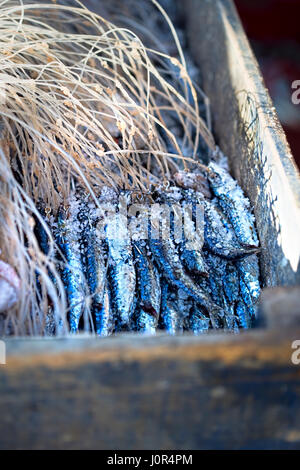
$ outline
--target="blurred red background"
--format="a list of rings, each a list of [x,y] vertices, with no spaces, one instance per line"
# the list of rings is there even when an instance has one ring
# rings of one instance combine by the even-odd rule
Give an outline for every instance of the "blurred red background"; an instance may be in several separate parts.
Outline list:
[[[293,81],[300,80],[300,0],[234,0],[240,15],[247,35],[253,48],[259,63],[266,83],[291,147],[295,159],[300,167],[300,105],[293,104],[291,98],[293,92],[292,85]]]

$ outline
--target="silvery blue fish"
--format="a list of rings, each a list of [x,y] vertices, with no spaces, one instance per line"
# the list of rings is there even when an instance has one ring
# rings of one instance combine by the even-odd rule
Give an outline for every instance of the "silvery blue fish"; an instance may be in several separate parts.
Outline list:
[[[204,306],[208,310],[219,309],[212,301],[208,293],[193,281],[190,276],[188,276],[183,267],[179,250],[179,246],[175,243],[174,230],[171,224],[175,225],[175,222],[170,222],[166,218],[162,218],[160,212],[152,211],[149,234],[150,234],[149,243],[150,250],[159,269],[160,273],[162,273],[171,285],[175,286],[184,290],[192,297]],[[171,228],[171,232],[166,231],[164,226],[170,224]],[[180,208],[176,207],[175,210],[181,210]]]
[[[35,231],[38,242],[41,249],[44,254],[47,255],[49,251],[49,237],[42,222],[37,217],[35,220]],[[46,224],[46,213],[44,205],[40,204],[38,208],[40,214],[45,222]]]
[[[206,317],[202,311],[194,305],[191,311],[191,313],[189,319],[189,323],[188,325],[190,330],[196,335],[198,335],[204,332],[205,332],[211,328],[211,325],[210,318]]]
[[[102,300],[102,304],[97,305],[98,309],[95,311],[96,333],[100,336],[108,336],[112,334],[114,330],[115,322],[113,316],[113,312],[111,306],[110,296],[107,279],[106,279],[103,291]]]
[[[236,307],[236,314],[238,318],[239,324],[240,327],[246,329],[251,328],[252,324],[252,320],[251,313],[248,307],[243,300],[244,299],[240,299],[237,304]]]
[[[162,279],[161,288],[161,323],[163,327],[169,334],[173,335],[177,333],[181,333],[183,330],[183,317],[182,313],[178,309],[176,301],[176,294],[172,293],[170,287],[164,278]]]
[[[225,276],[223,278],[223,287],[226,297],[227,298],[229,303],[232,304],[238,300],[240,295],[240,290],[239,275],[238,271],[236,267],[233,263],[227,263],[225,272]]]
[[[243,244],[250,246],[258,247],[259,243],[254,225],[254,217],[251,211],[249,200],[244,195],[242,190],[228,172],[226,171],[215,162],[211,162],[209,165],[207,175],[213,192],[217,198],[221,207],[229,219],[240,242]]]
[[[68,207],[60,206],[58,216],[57,243],[64,257],[66,264],[64,264],[63,279],[66,287],[66,291],[69,307],[68,315],[70,327],[70,331],[75,334],[78,330],[80,320],[85,312],[86,284],[83,269],[80,246],[81,228],[78,218],[78,214],[80,203],[74,195],[71,195],[68,202]]]
[[[223,300],[224,296],[223,287],[223,280],[226,275],[226,271],[227,261],[217,256],[210,253],[206,253],[206,261],[209,268],[210,275],[206,282],[210,289],[212,297],[216,303],[220,304],[223,308]]]
[[[113,309],[116,313],[118,324],[117,329],[129,329],[131,324],[133,314],[135,307],[135,299],[136,277],[133,258],[132,248],[127,226],[127,219],[123,214],[117,213],[106,218],[105,226],[106,240],[108,247],[108,262],[109,260],[108,270],[110,293]]]
[[[105,243],[97,229],[98,213],[94,202],[89,200],[89,198],[85,198],[81,207],[79,218],[82,228],[82,255],[85,268],[85,273],[91,298],[91,312],[95,327],[96,334],[100,336],[107,336],[112,333],[114,322],[112,316],[112,312],[110,307],[106,277],[107,273],[107,251]]]
[[[226,259],[233,260],[246,257],[256,252],[258,247],[242,245],[238,239],[230,221],[228,219],[218,206],[216,199],[211,201],[206,200],[204,203],[205,207],[205,225],[204,229],[205,235],[205,247],[214,254]]]
[[[179,244],[179,251],[181,254],[181,258],[187,270],[194,274],[207,277],[209,275],[207,266],[202,253],[202,249],[204,242],[204,219],[201,215],[203,211],[203,202],[198,200],[195,196],[189,195],[183,203],[182,207],[184,223],[183,228],[183,239]],[[196,224],[193,219],[193,215],[198,218]]]
[[[180,260],[180,256],[174,243],[171,239],[161,240],[153,239],[150,237],[149,243],[151,252],[159,268],[160,272],[162,272],[170,284],[182,289],[201,304],[209,311],[218,310],[218,307],[215,305],[210,296],[201,286],[196,284],[184,271]]]
[[[260,286],[259,277],[259,264],[257,255],[253,255],[245,259],[241,260],[236,263],[239,275],[240,283],[240,288],[241,296],[245,304],[249,311],[252,320],[256,317],[256,304],[259,298],[261,290]]]
[[[228,303],[226,299],[224,299],[224,305],[225,303],[224,311],[225,309],[224,320],[224,329],[235,332],[236,334],[239,330],[239,328],[238,319],[236,315],[236,302],[231,304]]]

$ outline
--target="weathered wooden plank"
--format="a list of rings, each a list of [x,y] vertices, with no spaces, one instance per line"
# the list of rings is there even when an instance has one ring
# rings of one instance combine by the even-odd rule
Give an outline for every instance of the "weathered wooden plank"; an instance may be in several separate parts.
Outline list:
[[[184,4],[191,49],[202,71],[204,90],[210,98],[214,130],[221,148],[229,158],[232,171],[250,199],[254,208],[260,240],[263,248],[261,262],[263,282],[268,286],[300,284],[300,183],[299,174],[292,156],[283,131],[265,86],[256,61],[250,47],[231,0],[188,0]]]

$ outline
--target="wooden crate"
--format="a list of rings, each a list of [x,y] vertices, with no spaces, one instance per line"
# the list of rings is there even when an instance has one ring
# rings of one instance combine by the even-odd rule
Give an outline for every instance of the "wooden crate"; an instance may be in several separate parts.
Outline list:
[[[227,0],[185,0],[184,7],[192,52],[203,73],[203,86],[211,101],[214,130],[220,146],[230,159],[231,169],[254,206],[258,230],[263,250],[261,260],[263,283],[270,289],[263,292],[260,327],[237,335],[221,332],[194,337],[188,334],[172,338],[163,334],[151,339],[132,334],[104,339],[81,337],[62,339],[7,339],[7,365],[0,365],[0,448],[62,448],[149,449],[300,448],[300,366],[292,363],[292,342],[300,338],[299,287],[274,288],[274,286],[299,286],[300,230],[300,179],[285,138],[232,2]]]

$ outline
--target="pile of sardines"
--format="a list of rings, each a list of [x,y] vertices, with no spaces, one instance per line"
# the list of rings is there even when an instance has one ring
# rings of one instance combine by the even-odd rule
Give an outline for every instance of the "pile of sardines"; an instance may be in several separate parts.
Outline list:
[[[104,186],[96,200],[79,187],[73,192],[67,203],[60,207],[55,218],[44,215],[57,245],[57,265],[66,290],[70,331],[75,333],[82,329],[86,318],[90,319],[89,329],[104,337],[120,331],[136,331],[154,334],[158,330],[164,330],[171,334],[187,331],[199,334],[209,329],[225,329],[233,331],[251,327],[256,315],[256,303],[260,293],[258,254],[259,244],[248,199],[226,170],[215,162],[211,162],[209,166],[199,165],[200,170],[193,173],[177,172],[168,186],[157,188],[146,194],[138,194],[129,190],[116,191]],[[40,228],[37,234],[41,249],[46,253],[48,249],[46,233]],[[54,325],[51,334],[56,334]]]

